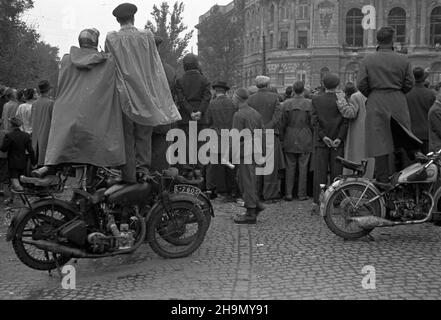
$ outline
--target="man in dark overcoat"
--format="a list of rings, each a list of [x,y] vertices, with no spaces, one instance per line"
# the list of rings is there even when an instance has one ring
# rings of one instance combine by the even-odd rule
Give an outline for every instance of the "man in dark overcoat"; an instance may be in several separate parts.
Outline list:
[[[281,198],[281,180],[279,176],[280,172],[285,169],[285,164],[283,152],[281,144],[279,130],[282,119],[282,109],[280,103],[279,95],[273,92],[270,86],[270,78],[265,76],[258,76],[256,79],[256,85],[258,89],[258,92],[250,96],[248,102],[249,106],[259,112],[263,118],[266,130],[271,129],[275,130],[274,161],[274,170],[272,174],[267,176],[260,176],[258,179],[258,190],[259,196],[265,200],[275,200]]]
[[[222,130],[231,130],[232,128],[234,115],[237,110],[232,101],[232,99],[227,96],[227,93],[230,89],[226,82],[219,81],[213,85],[213,89],[216,91],[216,96],[210,103],[207,113],[207,124],[209,127],[217,132],[219,146],[221,146],[221,136]],[[211,164],[207,166],[207,188],[215,198],[217,193],[225,193],[231,196],[236,199],[238,195],[235,178],[235,170],[228,167],[221,163],[223,156],[228,150],[219,149],[218,154],[218,164]]]
[[[367,111],[366,120],[366,139],[367,157],[376,159],[376,179],[380,182],[387,183],[393,171],[390,162],[390,157],[396,149],[402,147],[408,150],[416,150],[423,144],[411,132],[411,124],[409,111],[405,94],[411,90],[415,82],[411,64],[406,56],[394,52],[393,44],[395,31],[390,27],[384,27],[377,32],[378,45],[377,52],[367,56],[363,61],[360,67],[358,82],[359,91],[368,98],[366,107]]]
[[[428,75],[422,67],[416,67],[413,71],[416,84],[406,96],[410,114],[412,132],[423,142],[422,152],[426,155],[429,151],[429,131],[428,114],[436,99],[436,95],[434,91],[425,87],[424,83]]]
[[[183,65],[185,74],[176,81],[176,100],[182,119],[179,124],[179,127],[186,132],[188,137],[190,121],[197,122],[198,129],[198,133],[206,127],[206,114],[211,98],[211,88],[210,83],[206,77],[200,72],[200,65],[197,56],[193,54],[187,54],[183,59]],[[182,168],[186,171],[192,171],[196,168],[200,170],[202,169],[202,165],[189,165],[188,154],[187,155],[187,164]]]

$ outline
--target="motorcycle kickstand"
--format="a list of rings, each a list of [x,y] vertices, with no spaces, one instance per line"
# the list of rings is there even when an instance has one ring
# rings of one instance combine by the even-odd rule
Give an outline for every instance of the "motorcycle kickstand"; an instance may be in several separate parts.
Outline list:
[[[63,277],[62,270],[61,271],[61,266],[59,264],[55,253],[52,254],[52,255],[56,265],[58,276],[59,274],[60,279],[64,278]]]

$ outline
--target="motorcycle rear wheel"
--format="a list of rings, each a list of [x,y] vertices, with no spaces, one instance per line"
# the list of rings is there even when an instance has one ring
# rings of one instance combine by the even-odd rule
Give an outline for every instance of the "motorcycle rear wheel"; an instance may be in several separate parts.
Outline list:
[[[338,236],[346,240],[354,240],[362,238],[370,234],[374,229],[363,229],[357,226],[355,222],[350,220],[350,218],[365,216],[381,216],[381,204],[379,200],[361,207],[358,211],[353,208],[360,200],[360,204],[367,203],[377,195],[369,188],[364,195],[366,187],[356,184],[353,185],[347,185],[335,192],[330,198],[325,209],[326,213],[324,218],[327,225],[332,232]],[[337,223],[335,218],[338,216],[343,216],[343,226]]]
[[[23,242],[23,238],[28,238],[36,241],[36,237],[40,240],[55,241],[55,239],[50,239],[51,232],[65,224],[71,220],[71,215],[69,211],[61,207],[49,205],[41,207],[29,212],[25,218],[18,224],[16,233],[12,242],[14,251],[21,262],[32,269],[42,271],[49,271],[57,269],[57,266],[63,266],[71,260],[70,256],[51,254],[51,253],[37,248]],[[41,255],[38,258],[37,254]]]
[[[156,214],[149,219],[147,236],[149,244],[155,253],[166,259],[175,259],[187,257],[197,251],[204,241],[208,228],[206,215],[194,204],[189,202],[179,201],[171,204],[172,212],[170,218],[165,210],[158,210]],[[195,233],[185,238],[181,238],[193,227],[197,228]]]

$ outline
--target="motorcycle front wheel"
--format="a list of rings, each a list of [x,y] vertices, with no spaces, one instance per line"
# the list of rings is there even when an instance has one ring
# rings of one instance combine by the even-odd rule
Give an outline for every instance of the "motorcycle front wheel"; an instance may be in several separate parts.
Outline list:
[[[56,254],[39,249],[32,245],[26,243],[26,239],[33,240],[40,240],[56,242],[56,230],[71,220],[71,216],[70,212],[62,207],[47,205],[33,210],[28,213],[24,219],[20,221],[17,227],[16,232],[12,241],[14,251],[21,262],[34,270],[45,271],[55,270],[58,266],[62,266],[68,263],[72,259],[68,256]]]
[[[371,189],[367,189],[361,185],[355,184],[353,185],[347,185],[336,191],[330,198],[325,208],[325,221],[330,230],[335,234],[340,237],[347,240],[353,240],[362,238],[370,234],[374,229],[367,230],[361,228],[351,219],[356,217],[371,216],[381,216],[381,204],[379,199],[371,203],[367,203],[377,196]]]
[[[175,259],[187,257],[199,249],[203,242],[208,229],[208,223],[206,215],[196,206],[193,203],[182,201],[171,203],[171,213],[164,210],[159,210],[149,219],[148,226],[148,241],[153,251],[163,258],[170,259]]]

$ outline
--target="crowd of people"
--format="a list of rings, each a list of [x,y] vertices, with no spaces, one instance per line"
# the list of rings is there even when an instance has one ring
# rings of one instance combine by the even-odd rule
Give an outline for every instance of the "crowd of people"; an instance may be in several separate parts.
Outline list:
[[[386,184],[391,174],[414,160],[417,154],[441,149],[441,95],[427,86],[427,71],[419,67],[413,68],[406,57],[393,51],[394,30],[388,27],[378,30],[378,51],[368,56],[362,63],[357,87],[354,83],[341,84],[338,75],[331,73],[324,74],[321,87],[309,92],[302,81],[297,81],[281,95],[271,85],[271,79],[264,75],[256,77],[254,90],[242,88],[232,91],[228,83],[220,80],[210,85],[195,54],[187,54],[182,61],[184,74],[178,78],[176,70],[162,61],[157,49],[162,40],[148,30],[138,30],[133,26],[136,6],[123,3],[112,12],[121,26],[121,30],[107,34],[105,52],[98,52],[99,31],[93,28],[84,30],[79,34],[79,47],[73,46],[69,54],[62,58],[56,98],[50,99],[51,86],[48,81],[40,81],[37,89],[18,90],[0,87],[2,116],[0,138],[0,180],[18,193],[22,190],[19,179],[21,175],[31,174],[37,177],[43,172],[49,172],[61,164],[81,164],[121,168],[123,183],[136,183],[139,176],[169,168],[166,156],[170,144],[165,137],[171,128],[181,128],[189,137],[190,123],[195,121],[199,132],[207,128],[215,129],[220,139],[222,129],[274,130],[275,142],[273,151],[274,169],[270,175],[256,176],[256,163],[241,163],[234,167],[221,164],[191,165],[188,157],[179,167],[183,176],[191,182],[203,178],[205,191],[213,198],[223,195],[227,201],[241,202],[248,211],[234,219],[237,224],[254,224],[268,202],[314,199],[313,212],[318,210],[321,187],[345,172],[336,158],[341,157],[357,163],[367,161],[366,177]],[[218,160],[223,159],[226,150],[218,150]]]

